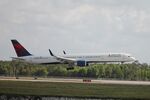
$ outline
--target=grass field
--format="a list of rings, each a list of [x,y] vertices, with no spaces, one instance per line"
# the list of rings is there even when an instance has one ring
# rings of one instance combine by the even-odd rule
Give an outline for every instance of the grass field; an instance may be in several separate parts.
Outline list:
[[[92,84],[68,83],[59,83],[41,82],[31,82],[13,81],[0,81],[0,94],[23,95],[49,96],[56,96],[73,97],[77,97],[96,98],[113,98],[136,99],[150,99],[150,86],[134,85],[136,86],[130,85],[118,85],[100,84]]]

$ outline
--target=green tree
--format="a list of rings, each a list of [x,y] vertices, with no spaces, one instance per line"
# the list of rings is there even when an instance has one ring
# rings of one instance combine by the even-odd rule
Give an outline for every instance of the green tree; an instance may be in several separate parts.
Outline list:
[[[89,68],[88,66],[87,73],[88,78],[89,77],[93,77],[97,78],[99,74],[99,70],[94,66],[90,66]]]
[[[114,70],[115,75],[114,78],[121,79],[123,79],[124,75],[123,77],[123,73],[120,66],[115,66],[114,68],[115,72]]]
[[[87,75],[87,68],[80,68],[78,72],[78,76],[81,77],[86,77]]]
[[[112,69],[111,65],[106,65],[105,68],[105,78],[112,78]]]
[[[36,76],[47,76],[48,74],[48,72],[46,68],[40,68],[42,69],[38,69],[34,74]]]
[[[64,68],[60,66],[56,67],[54,67],[49,69],[48,77],[49,76],[66,76],[67,75],[67,71],[66,68]]]

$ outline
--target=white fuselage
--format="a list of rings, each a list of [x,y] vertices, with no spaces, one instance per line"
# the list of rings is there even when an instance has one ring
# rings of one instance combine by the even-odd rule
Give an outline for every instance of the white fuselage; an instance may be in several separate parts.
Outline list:
[[[77,61],[81,61],[79,60],[83,61],[83,60],[87,62],[88,63],[108,63],[113,62],[124,63],[128,63],[135,62],[136,60],[135,58],[127,54],[116,53],[114,54],[102,54],[86,55],[66,55],[60,56],[64,58],[75,59]],[[21,59],[25,62],[39,64],[51,64],[64,63],[54,57],[53,56],[47,57],[39,57],[31,56],[28,56],[24,57],[17,57]]]

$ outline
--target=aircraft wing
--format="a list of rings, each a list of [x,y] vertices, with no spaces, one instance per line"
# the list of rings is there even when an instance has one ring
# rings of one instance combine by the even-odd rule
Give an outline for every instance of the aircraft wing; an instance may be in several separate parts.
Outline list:
[[[69,58],[57,56],[52,53],[50,49],[49,48],[50,55],[54,57],[61,62],[64,62],[73,63],[77,60],[75,59]]]
[[[56,59],[62,62],[65,62],[72,63],[76,61],[76,59],[66,58],[64,57],[54,56]]]

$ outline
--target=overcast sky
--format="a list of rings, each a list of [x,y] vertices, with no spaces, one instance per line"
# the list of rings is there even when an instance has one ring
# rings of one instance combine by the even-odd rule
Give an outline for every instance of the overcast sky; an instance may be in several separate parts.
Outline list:
[[[48,50],[49,48],[56,54],[62,54],[62,50],[66,50],[67,54],[78,53],[128,53],[132,55],[141,62],[150,63],[150,0],[0,0],[0,60],[10,60],[10,57],[16,56],[14,50],[10,41],[12,39],[16,39],[28,49],[33,55],[49,56]]]

